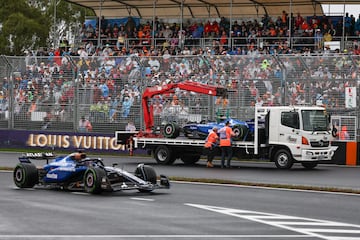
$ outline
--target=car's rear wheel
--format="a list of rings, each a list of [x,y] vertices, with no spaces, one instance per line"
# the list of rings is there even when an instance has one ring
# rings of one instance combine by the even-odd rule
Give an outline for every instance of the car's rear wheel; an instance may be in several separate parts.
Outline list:
[[[39,178],[38,175],[38,171],[35,165],[31,163],[19,163],[15,168],[13,174],[13,179],[16,186],[20,188],[30,188],[34,187],[35,184],[38,183]]]
[[[100,194],[102,191],[101,184],[102,180],[106,175],[106,173],[104,169],[98,168],[90,168],[86,170],[84,176],[84,186],[85,192],[91,193],[94,194]]]
[[[167,123],[164,128],[164,136],[168,138],[175,138],[179,136],[180,134],[180,128],[176,125],[178,124],[171,122],[173,123]]]

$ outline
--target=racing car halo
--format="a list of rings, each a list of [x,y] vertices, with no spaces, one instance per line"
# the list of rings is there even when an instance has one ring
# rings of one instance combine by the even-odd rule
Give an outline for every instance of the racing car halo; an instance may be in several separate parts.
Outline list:
[[[82,190],[89,193],[98,194],[104,191],[138,190],[140,192],[151,192],[156,189],[163,188],[167,189],[171,187],[168,177],[164,175],[160,175],[160,180],[158,180],[155,170],[151,166],[140,164],[137,166],[133,174],[117,167],[115,163],[113,166],[105,166],[101,158],[89,158],[83,151],[78,151],[65,156],[60,156],[56,157],[53,153],[26,153],[19,157],[19,162],[16,166],[13,173],[13,179],[16,186],[20,188],[32,188],[36,185],[41,186],[56,187],[69,190]],[[46,164],[42,167],[38,167],[30,160],[42,160],[46,160]]]

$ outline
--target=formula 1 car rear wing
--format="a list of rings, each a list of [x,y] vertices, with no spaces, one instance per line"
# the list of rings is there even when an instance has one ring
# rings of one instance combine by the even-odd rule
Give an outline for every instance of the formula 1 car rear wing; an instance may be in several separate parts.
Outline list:
[[[28,163],[32,162],[29,160],[46,160],[48,164],[48,160],[50,159],[54,159],[55,158],[55,154],[51,152],[41,152],[37,153],[26,153],[22,154],[19,158],[19,161],[23,163]]]

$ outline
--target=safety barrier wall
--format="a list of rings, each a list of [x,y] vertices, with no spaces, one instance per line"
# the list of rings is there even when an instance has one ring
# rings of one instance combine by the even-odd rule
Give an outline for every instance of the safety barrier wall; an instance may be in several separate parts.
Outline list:
[[[338,146],[338,149],[337,149],[333,158],[335,164],[342,165],[346,165],[351,166],[360,165],[360,146],[357,142],[353,141],[348,142],[344,141],[336,141],[332,143],[334,146]]]
[[[114,135],[115,134],[100,134],[90,133],[68,132],[65,131],[61,132],[45,132],[41,130],[6,130],[0,129],[0,148],[5,149],[28,149],[29,152],[41,150],[49,151],[65,150],[70,152],[79,150],[80,149],[93,153],[101,153],[108,152],[106,153],[128,154],[133,151],[130,147],[130,143],[126,141],[122,142],[118,142]],[[141,149],[134,150],[136,154],[146,154],[146,150]]]

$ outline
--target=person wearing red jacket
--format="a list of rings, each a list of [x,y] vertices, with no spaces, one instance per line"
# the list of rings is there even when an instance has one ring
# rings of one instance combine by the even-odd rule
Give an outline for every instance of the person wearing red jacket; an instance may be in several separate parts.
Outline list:
[[[205,141],[204,149],[207,156],[207,167],[213,167],[212,161],[213,161],[215,154],[215,150],[219,138],[217,133],[217,129],[218,128],[214,127],[213,128],[208,135]]]

